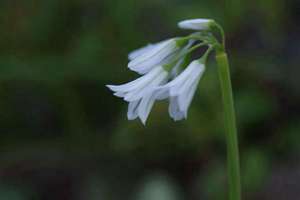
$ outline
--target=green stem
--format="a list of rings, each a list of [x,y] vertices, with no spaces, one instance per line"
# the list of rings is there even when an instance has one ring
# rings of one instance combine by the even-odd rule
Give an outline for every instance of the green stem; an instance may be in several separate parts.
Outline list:
[[[219,29],[222,39],[222,43],[224,49],[225,47],[225,33],[223,28],[222,27],[222,26],[215,22],[216,27]]]
[[[229,192],[229,200],[240,200],[241,198],[240,170],[239,161],[239,156],[238,143],[236,123],[234,106],[232,90],[230,72],[227,55],[224,50],[219,50],[216,54],[216,58],[218,65],[219,77],[221,86],[223,102],[224,110],[224,116],[226,132],[227,144],[228,170]]]

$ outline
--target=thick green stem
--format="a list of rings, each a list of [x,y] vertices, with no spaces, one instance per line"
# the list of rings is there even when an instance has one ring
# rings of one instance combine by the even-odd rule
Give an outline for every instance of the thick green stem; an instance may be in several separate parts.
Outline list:
[[[239,159],[238,141],[235,114],[231,83],[230,72],[227,55],[222,49],[216,53],[216,58],[218,65],[219,77],[221,86],[223,102],[224,110],[224,116],[226,132],[227,146],[228,171],[229,191],[229,200],[240,200],[241,198],[240,170]]]

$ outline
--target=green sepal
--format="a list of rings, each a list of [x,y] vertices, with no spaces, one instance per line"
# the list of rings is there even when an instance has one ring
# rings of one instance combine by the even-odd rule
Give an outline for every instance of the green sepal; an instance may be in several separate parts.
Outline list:
[[[188,43],[189,39],[188,37],[182,37],[184,38],[180,38],[175,40],[177,47],[181,48],[182,47],[186,45]]]

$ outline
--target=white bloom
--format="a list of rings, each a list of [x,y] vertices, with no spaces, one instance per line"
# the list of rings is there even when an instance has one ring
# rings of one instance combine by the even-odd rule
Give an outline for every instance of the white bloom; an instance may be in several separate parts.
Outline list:
[[[163,41],[156,43],[151,43],[145,46],[135,50],[129,53],[128,58],[131,61],[147,52],[148,51],[158,45],[166,41],[165,39],[164,41]]]
[[[128,58],[131,61],[138,57],[142,55],[146,52],[153,48],[153,47],[157,45],[158,44],[150,44],[152,43],[149,44],[145,46],[135,50],[129,53]]]
[[[170,101],[169,112],[170,116],[176,121],[187,117],[187,112],[197,88],[199,80],[200,80],[205,69],[204,65],[200,60],[196,60],[189,64],[189,65],[183,72],[174,79],[165,85],[158,88],[160,94],[165,94],[166,91],[170,97]]]
[[[168,72],[164,70],[162,66],[158,66],[153,68],[150,72],[135,80],[131,82],[117,86],[111,85],[107,85],[107,87],[114,91],[116,96],[124,98],[125,101],[129,102],[128,111],[127,115],[129,120],[132,120],[139,117],[144,124],[145,124],[151,109],[156,99],[156,95],[155,88],[163,84],[167,81],[168,76]]]
[[[210,27],[214,22],[214,20],[208,19],[188,19],[190,20],[185,20],[178,23],[178,26],[183,29],[202,30],[206,30],[210,28]]]
[[[153,68],[160,65],[164,64],[163,61],[168,58],[168,57],[174,53],[179,50],[180,47],[177,44],[177,40],[175,39],[170,39],[159,43],[155,45],[146,46],[146,47],[133,52],[129,57],[133,59],[129,62],[128,67],[130,69],[140,74],[144,74],[148,72]]]

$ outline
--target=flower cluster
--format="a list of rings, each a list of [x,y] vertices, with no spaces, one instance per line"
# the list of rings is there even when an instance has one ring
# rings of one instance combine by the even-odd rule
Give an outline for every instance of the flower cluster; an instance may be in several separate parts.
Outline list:
[[[178,37],[170,39],[154,44],[150,44],[145,47],[136,50],[129,54],[129,61],[128,68],[133,71],[137,72],[141,76],[135,80],[125,84],[119,85],[107,85],[107,87],[113,91],[115,96],[120,97],[129,103],[127,116],[130,121],[139,117],[144,125],[156,100],[170,99],[169,114],[175,121],[187,118],[188,109],[191,103],[199,82],[205,70],[205,64],[207,56],[211,52],[213,45],[216,41],[209,30],[216,24],[213,20],[207,19],[192,19],[179,22],[178,26],[183,29],[190,29],[198,31],[185,37]],[[189,54],[196,49],[206,45],[208,47],[204,55],[188,64]]]

